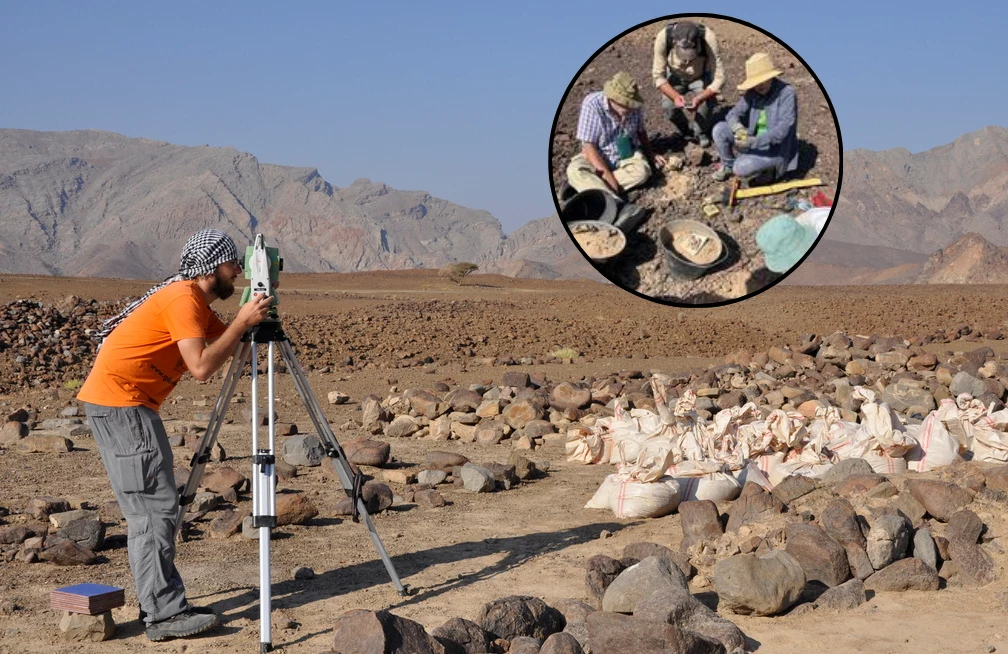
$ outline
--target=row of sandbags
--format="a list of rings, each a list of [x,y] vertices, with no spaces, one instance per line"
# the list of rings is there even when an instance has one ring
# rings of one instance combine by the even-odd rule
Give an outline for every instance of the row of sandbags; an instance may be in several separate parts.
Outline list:
[[[622,410],[618,402],[614,417],[598,419],[592,428],[575,432],[567,444],[568,459],[589,464],[618,464],[618,471],[606,479],[587,508],[611,508],[618,517],[653,517],[674,511],[679,502],[698,499],[731,500],[738,496],[745,481],[755,481],[770,488],[791,474],[820,478],[838,461],[851,458],[864,458],[877,473],[899,474],[908,471],[924,472],[948,465],[959,457],[992,462],[1008,462],[1008,408],[997,412],[967,394],[945,400],[919,424],[906,425],[886,403],[877,403],[874,391],[858,386],[854,392],[862,400],[859,422],[843,421],[835,407],[821,407],[811,422],[799,413],[776,409],[765,416],[754,403],[720,411],[708,422],[697,415],[695,393],[688,389],[671,407],[667,396],[668,378],[656,374],[651,381],[657,412],[644,409]]]

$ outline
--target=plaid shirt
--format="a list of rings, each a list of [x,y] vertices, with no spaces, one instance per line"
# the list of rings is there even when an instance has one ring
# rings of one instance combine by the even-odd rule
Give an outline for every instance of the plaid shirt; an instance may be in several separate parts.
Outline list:
[[[610,110],[603,91],[587,94],[581,106],[576,136],[579,141],[596,145],[611,167],[615,168],[620,161],[616,143],[617,137],[624,132],[629,136],[635,149],[639,146],[639,133],[643,127],[643,111],[639,108],[629,110],[621,123],[617,115]]]

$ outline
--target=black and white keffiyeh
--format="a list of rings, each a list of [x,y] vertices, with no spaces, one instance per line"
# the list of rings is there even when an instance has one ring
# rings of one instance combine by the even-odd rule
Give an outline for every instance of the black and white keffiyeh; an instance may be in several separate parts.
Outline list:
[[[239,260],[238,248],[229,236],[216,229],[207,229],[195,233],[187,242],[182,251],[179,272],[148,290],[140,299],[132,303],[116,316],[106,321],[97,336],[102,342],[121,322],[153,294],[172,283],[177,281],[194,279],[214,272],[219,264]]]

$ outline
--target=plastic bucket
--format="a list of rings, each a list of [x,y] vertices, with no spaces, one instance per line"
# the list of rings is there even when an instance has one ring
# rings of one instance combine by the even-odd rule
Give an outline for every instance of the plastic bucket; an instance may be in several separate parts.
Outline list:
[[[670,222],[659,230],[659,246],[674,276],[683,279],[697,279],[723,263],[728,256],[728,250],[721,238],[714,230],[700,222],[688,220],[677,220]],[[705,259],[698,256],[692,256],[686,252],[680,252],[675,246],[675,236],[685,232],[695,236],[699,239],[707,239],[707,243],[716,243],[716,252]],[[708,249],[712,246],[703,246]]]
[[[599,221],[578,221],[567,224],[575,241],[595,263],[605,263],[611,261],[625,250],[627,242],[626,236],[621,230],[610,224]],[[583,229],[588,232],[608,234],[615,245],[610,252],[596,253],[582,241],[578,239],[579,231]]]
[[[597,221],[610,224],[614,224],[618,211],[617,203],[614,195],[599,189],[590,189],[577,193],[569,198],[563,206],[561,216],[563,222],[567,224],[584,221]]]

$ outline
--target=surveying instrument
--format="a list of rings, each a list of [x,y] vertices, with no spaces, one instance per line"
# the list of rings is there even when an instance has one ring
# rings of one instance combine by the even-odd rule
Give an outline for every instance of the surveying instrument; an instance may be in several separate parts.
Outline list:
[[[182,525],[186,507],[192,503],[228,407],[247,363],[251,364],[252,500],[252,526],[258,530],[260,561],[260,653],[272,650],[271,617],[270,539],[277,520],[276,513],[274,350],[278,349],[312,421],[326,453],[330,458],[344,491],[352,498],[352,521],[363,520],[396,590],[403,597],[406,592],[369,515],[362,496],[363,476],[354,471],[333,433],[281,326],[274,296],[269,314],[262,322],[248,330],[236,348],[201,442],[191,461],[191,473],[181,494],[176,523],[176,536]],[[244,271],[251,284],[243,293],[241,303],[271,295],[278,284],[282,263],[278,249],[265,247],[263,234],[257,234],[254,245],[246,247]],[[267,343],[267,414],[268,436],[264,447],[260,447],[260,433],[257,346]]]

